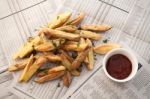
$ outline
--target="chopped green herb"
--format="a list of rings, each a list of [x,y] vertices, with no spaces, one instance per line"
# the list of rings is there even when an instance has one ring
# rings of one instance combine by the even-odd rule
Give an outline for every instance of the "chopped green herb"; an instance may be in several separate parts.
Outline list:
[[[60,81],[57,86],[58,87],[60,87]]]
[[[59,16],[57,16],[57,19],[59,19]]]
[[[67,32],[67,30],[65,29],[61,31]]]
[[[77,57],[77,53],[76,52],[72,52],[72,55],[71,56],[75,59]]]
[[[104,39],[103,42],[103,43],[107,43],[109,40],[108,39]]]
[[[71,25],[72,22],[70,21],[65,24],[67,25]]]
[[[78,42],[77,45],[78,48],[80,46],[80,42]]]

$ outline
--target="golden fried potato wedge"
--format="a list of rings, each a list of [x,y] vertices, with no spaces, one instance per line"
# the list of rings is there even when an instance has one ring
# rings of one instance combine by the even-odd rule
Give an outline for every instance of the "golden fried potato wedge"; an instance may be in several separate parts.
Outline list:
[[[87,57],[88,58],[88,62],[87,66],[88,70],[92,70],[94,67],[94,55],[92,43],[88,38],[86,41],[86,44],[87,42],[90,47]]]
[[[34,63],[35,59],[33,55],[31,55],[27,64],[21,75],[19,79],[19,82],[21,82],[25,79],[26,79],[27,76],[26,76],[29,70],[31,65]]]
[[[63,77],[62,76],[64,86],[69,87],[71,83],[72,79],[72,77],[69,71],[66,71]]]
[[[100,54],[105,54],[111,50],[116,48],[120,48],[121,46],[121,45],[114,43],[105,43],[107,44],[102,44],[95,47],[94,48],[94,52]]]
[[[65,50],[70,51],[82,51],[86,49],[88,45],[86,43],[84,44],[79,43],[81,42],[76,42],[75,44],[75,41],[73,45],[73,43],[71,44],[72,43],[68,44],[68,43],[63,45],[63,47],[61,47]]]
[[[63,76],[65,72],[66,71],[58,71],[60,72],[51,73],[40,78],[35,81],[38,83],[42,83],[53,80],[57,79]]]
[[[35,50],[38,51],[50,51],[55,49],[55,47],[52,42],[49,41],[49,42],[44,43],[34,47]]]
[[[20,81],[26,82],[33,76],[40,67],[41,66],[48,61],[47,60],[45,57],[42,56],[40,57],[36,60],[35,61],[30,67],[27,72],[23,79]]]
[[[48,28],[43,28],[39,33],[39,34],[44,33],[47,35],[49,35],[53,37],[60,38],[62,38],[70,40],[78,40],[80,38],[79,34],[74,34],[66,32],[61,31]]]
[[[70,61],[68,59],[64,54],[65,53],[61,53],[61,55],[60,56],[62,61],[61,61],[63,66],[65,66],[70,72],[72,70],[72,66]]]
[[[34,47],[32,46],[36,46],[42,43],[43,42],[41,38],[38,36],[37,36],[33,38],[31,36],[25,44],[24,44],[14,56],[14,59],[21,58],[23,58],[29,54],[34,50]]]
[[[29,54],[34,50],[33,45],[34,44],[28,42],[24,44],[14,56],[14,59],[21,58],[23,58]]]
[[[83,62],[87,55],[89,51],[89,48],[87,49],[86,50],[81,52],[73,62],[72,64],[72,68],[75,69],[79,68],[82,62]]]
[[[8,69],[9,72],[16,71],[23,69],[24,69],[27,64],[29,60],[30,59],[25,59],[21,61],[9,66]]]
[[[42,77],[49,74],[57,72],[66,70],[67,69],[63,66],[62,65],[58,66],[55,66],[51,68],[48,69],[48,68],[41,71],[36,74],[37,77]]]
[[[52,54],[48,54],[44,56],[49,60],[47,61],[53,62],[57,62],[61,61],[61,57],[59,55],[55,55],[51,53]]]
[[[104,32],[111,29],[113,27],[109,25],[83,25],[82,24],[81,29],[86,30],[88,30],[98,32]]]
[[[48,27],[50,28],[54,28],[52,29],[59,27],[65,23],[70,17],[72,13],[69,12],[65,12],[65,13],[60,14],[53,18],[51,22],[49,22]]]
[[[70,62],[71,63],[72,63],[74,59],[71,57],[70,57],[68,53],[62,50],[60,51]]]
[[[77,27],[72,25],[65,25],[67,26],[62,26],[58,28],[55,29],[58,30],[66,32],[74,33],[77,29]]]
[[[61,71],[65,71],[66,69],[64,66],[60,65],[61,66],[57,66],[52,68],[48,70],[48,74],[57,72]]]
[[[98,40],[102,38],[102,36],[101,35],[94,32],[82,30],[80,32],[80,37],[87,38],[94,40]]]
[[[75,19],[67,21],[64,25],[78,25],[80,22],[81,24],[81,22],[84,18],[85,17],[85,13],[83,12],[81,12]]]
[[[43,70],[39,72],[37,72],[36,77],[42,77],[48,74],[48,70],[50,69],[46,69],[44,70]]]
[[[77,70],[73,70],[69,72],[74,76],[80,76],[80,72]]]

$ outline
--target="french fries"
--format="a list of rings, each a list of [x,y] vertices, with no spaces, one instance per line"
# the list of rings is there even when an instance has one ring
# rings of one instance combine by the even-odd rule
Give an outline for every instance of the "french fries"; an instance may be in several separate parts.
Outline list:
[[[111,29],[113,27],[109,25],[83,25],[82,24],[81,29],[86,30],[88,30],[98,32],[104,32]]]
[[[72,65],[70,61],[68,59],[64,54],[65,53],[61,53],[61,55],[60,56],[62,61],[61,61],[63,66],[65,66],[70,72],[72,69]]]
[[[78,40],[80,37],[80,35],[76,34],[69,33],[61,31],[48,28],[45,28],[39,32],[41,33],[39,34],[44,33],[47,35],[51,35],[50,36],[58,38],[62,38],[70,40]]]
[[[55,18],[54,16],[54,20],[53,18],[51,22],[49,22],[48,27],[53,29],[61,26],[62,25],[70,18],[71,14],[70,12],[67,12],[63,13],[59,15],[58,14]]]
[[[72,77],[69,71],[66,71],[63,77],[62,76],[64,86],[69,87],[70,83],[71,85]]]
[[[105,43],[107,44],[102,44],[95,47],[94,48],[94,52],[100,54],[105,54],[111,50],[116,48],[120,48],[121,46],[121,45],[113,43]]]
[[[19,50],[14,56],[14,59],[21,58],[23,58],[29,54],[34,50],[34,47],[32,46],[35,46],[41,43],[42,41],[38,35],[37,37],[33,38],[29,38],[28,40]]]
[[[67,26],[62,26],[58,28],[55,29],[58,30],[66,32],[74,33],[77,29],[77,27],[72,25],[65,25]]]
[[[20,82],[27,82],[36,72],[40,67],[41,66],[48,61],[47,60],[45,57],[42,56],[37,59],[35,61],[30,67],[30,64],[26,72],[28,73],[24,73],[25,75],[24,74],[22,78],[22,75],[19,81]]]
[[[29,70],[31,65],[32,65],[35,60],[34,56],[32,55],[31,55],[27,64],[24,70],[23,70],[22,74],[19,79],[19,82],[21,82],[25,80],[26,81],[25,79],[29,79],[25,77],[28,77],[26,76]]]
[[[49,74],[54,73],[61,71],[65,71],[67,69],[65,67],[61,65],[62,66],[56,66],[52,68],[48,69],[42,71],[37,74],[37,77],[42,77]]]
[[[77,70],[73,70],[69,72],[74,76],[80,76],[80,72]]]
[[[85,13],[83,12],[81,12],[75,19],[67,21],[64,25],[77,25],[84,19]]]
[[[19,50],[14,56],[14,59],[18,59],[22,60],[10,66],[9,65],[8,71],[12,72],[17,71],[23,69],[18,82],[27,82],[36,74],[35,78],[38,78],[34,81],[38,83],[43,83],[49,81],[57,79],[62,79],[64,86],[69,87],[71,83],[74,76],[80,76],[82,69],[81,71],[83,65],[82,65],[84,62],[88,70],[92,70],[94,67],[94,52],[100,54],[105,54],[112,49],[121,47],[119,46],[121,45],[109,43],[100,45],[99,45],[95,47],[92,45],[92,41],[96,40],[100,40],[103,36],[99,33],[95,33],[98,32],[104,32],[112,28],[111,27],[110,25],[82,25],[78,26],[81,22],[85,16],[85,13],[81,12],[78,16],[72,19],[70,19],[72,13],[68,12],[67,12],[60,14],[54,18],[51,22],[48,23],[48,27],[44,27],[39,30],[38,32],[38,36],[33,37],[29,37],[27,41]]]
[[[82,30],[80,30],[80,37],[84,38],[88,38],[94,40],[98,40],[102,38],[103,37],[99,34],[97,34],[94,32]]]
[[[59,72],[51,73],[42,77],[41,77],[35,81],[38,83],[44,83],[44,82],[57,79],[63,76],[65,72],[66,71],[61,71]]]
[[[52,42],[46,42],[46,43],[38,45],[39,46],[37,46],[33,48],[37,51],[50,51],[55,49],[55,47]]]
[[[61,55],[55,55],[51,53],[47,55],[44,56],[49,60],[47,61],[54,62],[58,62],[62,60],[60,56]]]
[[[13,72],[13,71],[17,71],[23,69],[24,69],[27,64],[29,60],[30,59],[25,59],[21,61],[9,66],[8,69],[8,71]]]
[[[57,72],[61,71],[65,71],[67,69],[63,66],[58,66],[51,68],[48,72],[48,74]]]
[[[92,70],[94,67],[94,55],[92,43],[88,38],[86,41],[86,42],[90,47],[87,57],[88,62],[87,66],[88,70]]]
[[[69,61],[72,63],[74,59],[67,54],[69,53],[64,52],[66,51],[61,50],[62,55],[64,55],[68,60]]]
[[[81,51],[85,50],[88,45],[85,43],[84,44],[79,42],[74,42],[70,41],[72,42],[68,42],[64,44],[63,49],[69,51]]]
[[[82,62],[83,62],[89,51],[89,48],[87,49],[86,50],[81,52],[73,62],[72,65],[73,70],[74,69],[78,69],[80,66]]]

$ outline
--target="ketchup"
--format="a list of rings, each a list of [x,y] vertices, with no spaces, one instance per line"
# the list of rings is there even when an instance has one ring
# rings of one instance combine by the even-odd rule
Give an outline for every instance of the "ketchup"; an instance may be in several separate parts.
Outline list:
[[[106,70],[108,71],[109,75],[110,75],[115,78],[118,79],[124,79],[129,76],[132,70],[132,64],[130,60],[125,56],[121,54],[116,54],[112,56],[108,59],[106,66]]]

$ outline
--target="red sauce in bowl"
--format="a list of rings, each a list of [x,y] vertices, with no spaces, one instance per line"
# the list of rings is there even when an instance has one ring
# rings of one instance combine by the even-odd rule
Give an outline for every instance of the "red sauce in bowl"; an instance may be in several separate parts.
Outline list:
[[[123,79],[127,78],[130,74],[132,70],[132,64],[130,60],[125,56],[121,54],[116,54],[112,56],[108,59],[108,60],[106,64],[106,69],[109,74],[110,75],[115,78],[118,79]]]

